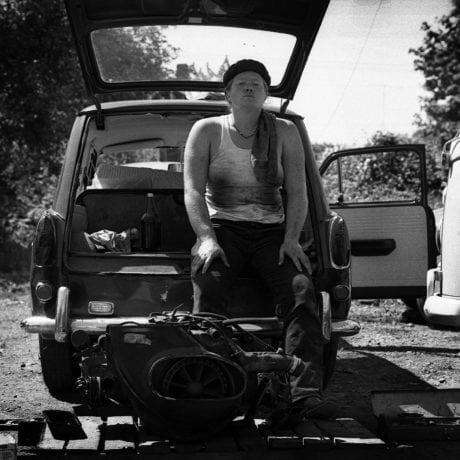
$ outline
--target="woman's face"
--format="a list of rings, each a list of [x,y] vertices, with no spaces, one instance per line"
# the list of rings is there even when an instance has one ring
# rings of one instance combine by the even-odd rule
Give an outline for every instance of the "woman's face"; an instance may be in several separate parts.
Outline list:
[[[261,108],[263,105],[268,95],[268,91],[266,83],[258,73],[251,71],[247,71],[236,75],[231,82],[226,92],[226,96],[229,103],[234,107],[249,108]]]

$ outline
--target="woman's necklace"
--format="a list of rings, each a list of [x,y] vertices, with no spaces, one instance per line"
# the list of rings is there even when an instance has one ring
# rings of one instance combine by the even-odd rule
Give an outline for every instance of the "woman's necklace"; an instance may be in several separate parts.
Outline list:
[[[233,126],[236,130],[239,135],[245,139],[248,139],[252,137],[256,134],[257,130],[257,126],[254,130],[254,131],[247,135],[243,134],[238,128],[235,123],[236,122],[233,122]]]

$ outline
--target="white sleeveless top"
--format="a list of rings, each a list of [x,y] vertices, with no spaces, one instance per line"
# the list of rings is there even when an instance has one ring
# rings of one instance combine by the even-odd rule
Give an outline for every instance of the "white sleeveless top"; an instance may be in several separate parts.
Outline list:
[[[220,116],[221,126],[221,141],[217,152],[211,153],[205,197],[210,217],[235,221],[249,221],[263,223],[280,223],[284,221],[284,211],[279,187],[260,183],[255,177],[251,160],[251,149],[238,148],[233,142],[230,135],[230,115]],[[280,174],[284,174],[281,165],[279,165]]]

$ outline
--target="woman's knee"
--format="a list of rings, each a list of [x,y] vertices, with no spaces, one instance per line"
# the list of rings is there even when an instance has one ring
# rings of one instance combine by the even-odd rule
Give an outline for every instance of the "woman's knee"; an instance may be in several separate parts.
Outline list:
[[[307,295],[308,292],[314,292],[314,287],[311,279],[307,275],[303,273],[298,273],[300,274],[295,275],[292,281],[292,289],[295,296],[302,295]]]

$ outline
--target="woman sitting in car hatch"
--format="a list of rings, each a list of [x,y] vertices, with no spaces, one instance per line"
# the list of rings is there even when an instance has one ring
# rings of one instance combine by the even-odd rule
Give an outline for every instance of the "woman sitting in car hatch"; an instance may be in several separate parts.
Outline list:
[[[185,202],[189,218],[198,239],[192,250],[192,279],[194,291],[194,312],[211,312],[226,315],[230,289],[244,266],[248,264],[264,279],[272,292],[276,307],[276,314],[283,319],[285,327],[285,352],[300,358],[298,367],[291,376],[292,405],[280,419],[290,423],[305,417],[328,418],[336,413],[335,403],[322,397],[322,352],[323,346],[320,320],[318,316],[309,260],[299,243],[299,237],[308,211],[304,156],[300,135],[292,122],[277,118],[263,109],[270,83],[270,76],[263,63],[245,58],[231,65],[223,77],[226,98],[231,108],[231,114],[199,120],[192,128],[186,144],[184,172]],[[282,184],[287,194],[287,204],[284,210],[280,192]]]

